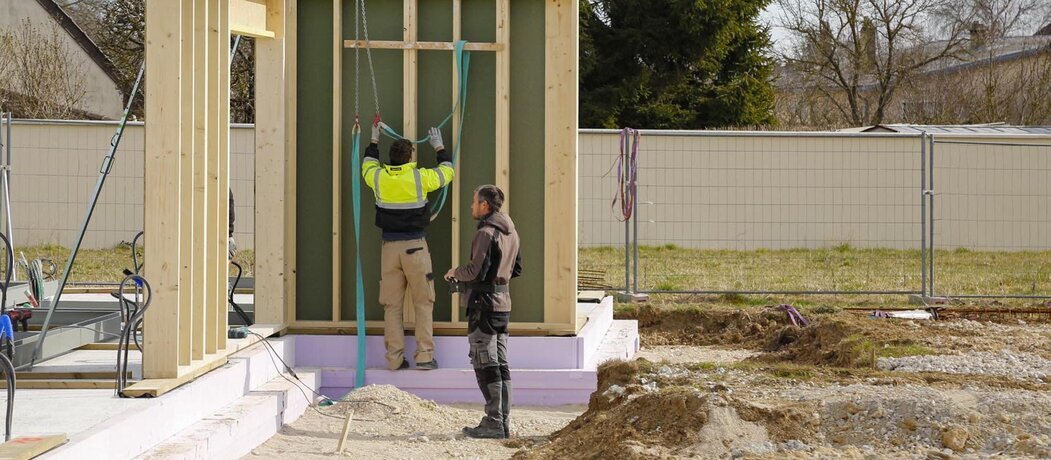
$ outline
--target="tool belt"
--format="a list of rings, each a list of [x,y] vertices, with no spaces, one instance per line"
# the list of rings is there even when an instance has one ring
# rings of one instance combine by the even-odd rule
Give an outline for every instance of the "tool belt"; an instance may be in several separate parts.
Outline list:
[[[488,283],[467,283],[467,287],[471,290],[475,292],[482,293],[509,293],[509,287],[506,283],[501,285]]]

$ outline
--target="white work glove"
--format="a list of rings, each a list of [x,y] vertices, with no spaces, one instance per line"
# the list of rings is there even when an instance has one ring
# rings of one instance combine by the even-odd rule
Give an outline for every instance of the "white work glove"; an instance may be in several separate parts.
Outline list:
[[[384,123],[380,122],[372,125],[371,136],[370,141],[374,144],[378,144],[380,136],[380,126]]]
[[[231,235],[228,239],[228,260],[232,260],[237,250],[236,243],[233,237]]]
[[[429,136],[429,142],[436,152],[444,149],[444,147],[441,133],[439,129],[435,127],[431,127],[428,132]]]

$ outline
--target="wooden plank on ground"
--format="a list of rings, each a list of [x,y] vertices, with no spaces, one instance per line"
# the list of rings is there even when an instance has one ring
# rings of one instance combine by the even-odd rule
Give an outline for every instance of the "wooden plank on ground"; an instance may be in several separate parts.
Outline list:
[[[41,372],[19,372],[16,374],[18,383],[24,380],[71,380],[75,379],[92,380],[108,380],[112,383],[115,379],[117,374],[115,371],[85,371],[57,372],[43,371]],[[133,372],[127,371],[126,374],[130,379]]]
[[[37,380],[16,380],[16,388],[20,390],[31,389],[65,390],[80,389],[113,389],[115,386],[115,378],[113,379],[74,379],[52,380],[43,379]],[[0,389],[6,389],[6,380],[0,380]]]
[[[14,437],[9,441],[0,444],[0,459],[7,460],[26,460],[34,458],[43,454],[67,442],[68,438],[66,434],[49,434],[47,435],[31,435]]]

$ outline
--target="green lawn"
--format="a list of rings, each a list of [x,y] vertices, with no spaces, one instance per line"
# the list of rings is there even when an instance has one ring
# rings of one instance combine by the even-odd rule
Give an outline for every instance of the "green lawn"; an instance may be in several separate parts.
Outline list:
[[[824,249],[759,250],[750,251],[686,249],[668,245],[657,247],[639,247],[639,290],[776,291],[919,291],[921,286],[920,251],[853,248],[847,245]],[[961,250],[939,251],[935,253],[936,294],[1004,294],[1051,295],[1051,252],[985,252]],[[622,248],[603,247],[580,249],[579,268],[605,271],[605,283],[618,289],[624,285],[624,254]],[[904,295],[877,295],[854,301],[882,303],[903,301]],[[728,301],[749,302],[750,297],[726,296]],[[787,296],[757,296],[785,298]]]
[[[115,283],[124,278],[122,270],[126,268],[131,269],[132,263],[130,247],[126,245],[120,245],[114,248],[106,249],[81,249],[78,254],[70,278],[70,282],[81,283]],[[19,253],[23,253],[28,261],[38,258],[51,259],[58,267],[59,275],[64,268],[71,252],[68,248],[56,245],[42,245],[44,246],[16,247],[16,260],[20,259]],[[242,250],[237,253],[235,258],[242,266],[245,272],[243,276],[251,276],[254,268],[254,253],[250,250]],[[140,264],[144,259],[141,245],[138,250]],[[25,274],[20,268],[18,272],[19,279],[25,279]]]

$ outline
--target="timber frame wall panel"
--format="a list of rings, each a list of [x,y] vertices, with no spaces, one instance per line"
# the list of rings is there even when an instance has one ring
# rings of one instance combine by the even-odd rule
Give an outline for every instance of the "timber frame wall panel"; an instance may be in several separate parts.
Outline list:
[[[227,347],[227,221],[220,217],[228,213],[229,161],[229,0],[192,1],[146,0],[147,97],[152,101],[146,108],[146,149],[145,226],[147,251],[145,273],[153,289],[152,307],[145,317],[144,380],[128,388],[128,394],[157,393],[159,387],[169,388],[222,364],[230,351]],[[269,186],[268,178],[258,186]]]
[[[465,259],[476,226],[468,214],[474,186],[494,182],[507,192],[522,239],[527,273],[517,281],[512,328],[522,331],[573,335],[579,327],[576,317],[576,129],[577,3],[553,0],[515,0],[494,0],[390,1],[366,0],[371,47],[385,122],[401,127],[407,137],[416,138],[445,114],[456,97],[456,77],[452,58],[432,59],[433,54],[452,50],[455,39],[467,39],[473,54],[461,157],[452,187],[452,201],[427,231],[435,275]],[[312,65],[311,74],[299,79],[296,169],[296,249],[299,262],[308,254],[327,256],[297,267],[295,313],[290,315],[290,330],[353,333],[354,253],[361,250],[364,268],[367,328],[382,327],[383,312],[377,301],[380,233],[371,222],[374,216],[371,190],[362,186],[362,248],[354,248],[350,222],[350,196],[348,171],[354,92],[350,89],[356,72],[360,72],[363,142],[367,142],[373,94],[363,52],[360,70],[355,67],[352,56],[326,46],[333,41],[350,52],[367,46],[363,38],[354,40],[354,2],[334,1],[332,5],[301,1],[297,18],[299,65]],[[439,294],[435,307],[435,329],[446,331],[463,330],[463,316],[452,296]],[[420,143],[419,165],[427,168],[435,163],[428,146]],[[449,147],[458,136],[456,119],[444,131]],[[319,167],[318,152],[332,152],[325,166]],[[322,242],[319,224],[332,228],[332,234]],[[333,181],[320,187],[318,174],[330,174]],[[320,32],[324,27],[336,32],[325,41]],[[389,140],[381,139],[381,156],[385,157]],[[318,107],[332,103],[329,118]],[[435,291],[445,292],[444,282],[438,280]],[[329,265],[333,273],[314,269]]]

